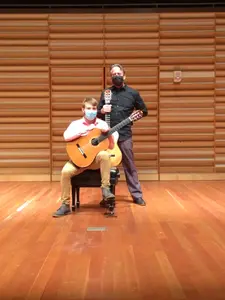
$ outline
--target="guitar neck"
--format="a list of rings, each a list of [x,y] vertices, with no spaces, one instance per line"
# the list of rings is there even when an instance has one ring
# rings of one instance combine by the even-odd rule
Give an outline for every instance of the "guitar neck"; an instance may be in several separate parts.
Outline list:
[[[127,125],[133,121],[129,118],[131,117],[129,117],[127,118],[112,128],[108,131],[108,135],[110,135],[117,131],[123,127]]]
[[[105,116],[105,120],[109,127],[110,127],[110,113],[106,113]]]
[[[128,118],[127,118],[112,128],[105,134],[103,134],[98,137],[98,141],[100,142],[104,140],[114,133],[114,132],[118,131],[118,130],[132,122],[129,116]]]

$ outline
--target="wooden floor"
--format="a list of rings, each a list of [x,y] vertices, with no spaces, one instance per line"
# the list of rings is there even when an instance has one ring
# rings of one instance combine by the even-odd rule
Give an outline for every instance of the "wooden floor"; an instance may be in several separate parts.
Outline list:
[[[225,299],[225,182],[173,182],[143,182],[142,184],[147,206],[141,208],[131,203],[125,183],[119,183],[117,190],[117,218],[104,218],[104,209],[98,206],[100,195],[100,189],[81,189],[81,211],[59,219],[52,218],[52,213],[59,207],[60,183],[34,182],[21,183],[13,182],[0,182],[0,300],[8,299],[19,300],[23,299],[42,300],[57,299],[124,300],[142,299],[147,300],[176,299],[207,300]],[[101,229],[106,231],[96,231]]]

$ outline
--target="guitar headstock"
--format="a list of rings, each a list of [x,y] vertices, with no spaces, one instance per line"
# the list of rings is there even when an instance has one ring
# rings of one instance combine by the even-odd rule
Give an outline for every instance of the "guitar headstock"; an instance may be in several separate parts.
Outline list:
[[[142,118],[143,114],[143,112],[141,110],[137,110],[133,112],[130,116],[131,117],[129,117],[132,122],[136,121]]]
[[[110,104],[112,97],[112,91],[110,89],[106,89],[104,92],[104,96],[105,104]]]

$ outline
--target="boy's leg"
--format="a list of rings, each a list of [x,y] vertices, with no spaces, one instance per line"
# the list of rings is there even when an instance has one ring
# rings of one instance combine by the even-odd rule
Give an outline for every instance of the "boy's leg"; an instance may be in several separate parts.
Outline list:
[[[62,204],[58,210],[53,214],[53,217],[58,217],[63,216],[70,213],[70,203],[71,183],[71,178],[72,176],[80,174],[83,170],[83,169],[78,168],[73,164],[69,161],[64,166],[61,172],[61,199]]]

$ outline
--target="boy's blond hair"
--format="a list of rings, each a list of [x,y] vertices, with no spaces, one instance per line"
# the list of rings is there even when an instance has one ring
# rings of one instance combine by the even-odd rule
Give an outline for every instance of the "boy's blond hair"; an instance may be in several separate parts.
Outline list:
[[[86,97],[84,100],[82,105],[84,109],[86,103],[91,104],[93,106],[97,106],[98,104],[98,102],[95,98],[91,97]]]

